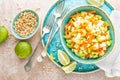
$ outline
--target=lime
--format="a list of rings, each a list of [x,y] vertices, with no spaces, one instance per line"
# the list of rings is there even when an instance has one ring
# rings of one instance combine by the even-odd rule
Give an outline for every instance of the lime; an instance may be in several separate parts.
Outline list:
[[[67,66],[63,66],[62,69],[66,72],[64,73],[69,73],[74,72],[72,71],[76,68],[77,62],[73,62]]]
[[[89,3],[95,6],[102,6],[103,5],[105,0],[87,0],[88,2]]]
[[[6,42],[6,40],[8,37],[8,30],[4,27],[6,26],[0,26],[0,43],[3,43],[5,40]]]
[[[22,59],[22,58],[26,58],[30,55],[32,51],[32,47],[30,43],[25,41],[21,41],[19,42],[18,42],[15,48],[15,52],[18,57]]]
[[[62,50],[58,50],[58,59],[62,65],[68,65],[70,63],[70,59],[68,55],[63,51]]]

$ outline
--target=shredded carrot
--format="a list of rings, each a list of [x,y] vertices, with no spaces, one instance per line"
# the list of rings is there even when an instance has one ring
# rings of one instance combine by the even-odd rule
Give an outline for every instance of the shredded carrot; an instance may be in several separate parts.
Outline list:
[[[105,37],[109,35],[108,34],[107,31],[110,31],[105,27],[108,27],[109,25],[107,22],[103,21],[102,17],[95,12],[97,11],[91,11],[85,12],[85,11],[83,12],[79,12],[75,14],[70,17],[70,21],[69,21],[67,25],[66,23],[65,30],[65,36],[70,37],[66,39],[73,41],[72,42],[71,44],[72,48],[70,49],[74,49],[76,51],[75,54],[79,54],[80,51],[84,51],[83,54],[85,51],[86,55],[85,58],[87,59],[93,57],[92,53],[93,51],[93,55],[95,52],[97,56],[98,55],[99,57],[103,55],[103,53],[105,53],[107,51],[106,48],[108,49],[108,45],[104,50],[103,47],[99,46],[103,43],[109,40],[107,39],[103,39],[103,38],[107,38]],[[103,46],[106,44],[101,45]],[[102,39],[101,41],[101,36],[102,38]],[[89,48],[90,50],[87,49]],[[107,30],[106,32],[106,28]],[[100,39],[99,37],[100,35]],[[89,54],[88,52],[89,50]]]

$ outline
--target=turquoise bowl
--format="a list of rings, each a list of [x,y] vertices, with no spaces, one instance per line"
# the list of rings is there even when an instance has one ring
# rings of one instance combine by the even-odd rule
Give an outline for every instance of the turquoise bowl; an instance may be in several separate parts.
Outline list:
[[[115,40],[115,36],[114,29],[112,23],[109,18],[104,11],[97,7],[93,6],[81,6],[79,7],[78,7],[74,9],[69,11],[65,16],[62,21],[60,29],[60,38],[63,46],[68,55],[76,61],[84,64],[90,64],[97,63],[99,61],[104,59],[104,57],[105,59],[107,55],[108,57],[108,53],[109,55],[112,50],[114,46]],[[107,54],[105,54],[102,56],[98,58],[94,59],[83,59],[79,57],[66,46],[66,41],[64,37],[64,26],[69,22],[70,18],[70,16],[71,16],[78,12],[83,11],[90,11],[93,10],[97,12],[97,15],[98,13],[101,17],[102,15],[103,20],[109,23],[110,24],[109,31],[110,29],[110,34],[112,42],[112,44],[108,49],[106,53]]]
[[[12,23],[11,30],[14,36],[19,39],[23,40],[31,38],[37,31],[39,27],[38,24],[39,26],[39,17],[37,13],[32,10],[25,10],[23,11],[22,11],[18,14],[17,14]],[[22,12],[29,12],[33,13],[36,17],[36,24],[35,28],[33,32],[24,37],[20,36],[15,30],[14,25],[17,20]]]

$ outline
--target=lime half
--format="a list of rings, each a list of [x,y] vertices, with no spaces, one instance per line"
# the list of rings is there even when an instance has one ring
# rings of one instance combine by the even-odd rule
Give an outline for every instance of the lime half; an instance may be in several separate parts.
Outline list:
[[[67,66],[63,66],[62,69],[66,72],[64,73],[69,73],[74,72],[72,71],[76,68],[77,62],[73,62]]]
[[[18,57],[22,59],[25,58],[26,58],[30,55],[32,51],[32,47],[30,43],[25,41],[20,41],[16,46],[15,48],[15,52]]]
[[[8,37],[8,31],[5,26],[0,26],[0,43],[3,43],[5,40],[6,42],[6,40]]]
[[[102,6],[103,5],[105,0],[87,0],[89,4],[90,3],[91,5],[98,6]]]
[[[70,59],[68,55],[63,51],[62,50],[58,50],[58,59],[63,66],[64,64],[64,66],[69,64],[70,63]]]

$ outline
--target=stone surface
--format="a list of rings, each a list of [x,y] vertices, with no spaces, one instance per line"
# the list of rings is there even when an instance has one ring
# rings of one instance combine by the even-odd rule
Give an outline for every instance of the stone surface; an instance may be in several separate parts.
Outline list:
[[[27,9],[32,9],[36,11],[39,14],[40,18],[40,27],[42,20],[43,20],[46,13],[49,9],[51,5],[55,2],[57,1],[55,0],[0,0],[0,25],[5,25],[9,31],[9,37],[7,41],[5,43],[1,44],[0,45],[0,80],[120,80],[120,77],[109,78],[105,77],[104,71],[101,70],[97,72],[89,74],[76,74],[70,73],[72,74],[66,74],[59,68],[47,57],[46,57],[42,63],[38,63],[35,59],[35,61],[33,65],[32,70],[29,72],[25,72],[24,69],[24,64],[29,60],[27,59],[21,60],[15,55],[14,48],[17,43],[19,40],[15,38],[12,34],[10,29],[11,23],[13,19],[16,15],[17,14],[22,10]],[[28,41],[32,44],[33,48],[34,49],[40,37],[40,30],[38,30],[36,34],[31,38],[28,40],[26,41]],[[116,8],[114,9],[120,10],[120,5],[119,7],[120,0],[107,0]],[[37,56],[38,56],[43,48],[41,43],[39,47],[39,48],[37,51],[36,57]]]

